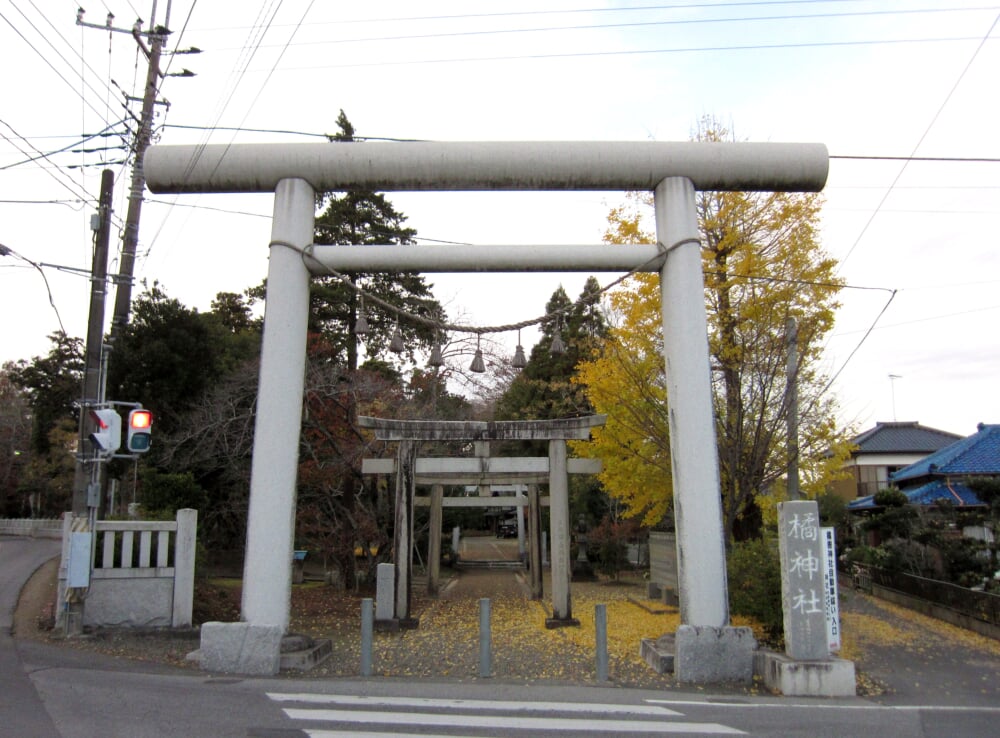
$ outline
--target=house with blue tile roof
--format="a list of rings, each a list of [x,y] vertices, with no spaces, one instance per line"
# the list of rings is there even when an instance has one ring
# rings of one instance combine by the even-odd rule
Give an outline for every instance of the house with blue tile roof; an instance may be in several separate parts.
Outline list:
[[[960,435],[922,425],[913,421],[878,422],[875,427],[865,431],[852,439],[853,450],[844,468],[851,474],[848,478],[834,482],[831,487],[832,491],[848,502],[871,495],[890,486],[890,475],[961,439]]]
[[[965,482],[971,477],[987,477],[1000,478],[1000,425],[979,424],[976,434],[958,440],[891,474],[890,482],[906,495],[910,504],[920,506],[932,506],[941,501],[947,501],[957,508],[986,507],[975,493]],[[853,501],[848,506],[852,512],[875,509],[873,497],[869,495]]]

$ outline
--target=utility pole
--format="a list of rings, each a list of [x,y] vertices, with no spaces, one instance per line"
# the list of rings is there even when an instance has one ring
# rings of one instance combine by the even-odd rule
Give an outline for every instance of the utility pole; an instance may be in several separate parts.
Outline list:
[[[133,168],[129,194],[123,242],[112,324],[111,338],[112,344],[128,322],[130,307],[135,255],[138,242],[139,223],[145,186],[143,157],[151,138],[152,120],[160,76],[159,64],[163,43],[168,30],[158,26],[149,33],[148,68],[139,126],[135,139]],[[136,24],[132,34],[142,49],[146,51]]]
[[[139,18],[130,29],[113,27],[114,16],[109,12],[104,25],[85,22],[83,9],[77,10],[77,25],[115,32],[131,34],[148,61],[147,73],[140,115],[137,120],[138,126],[134,141],[133,152],[134,158],[118,277],[114,310],[112,317],[111,345],[127,324],[129,316],[135,257],[138,241],[139,227],[145,184],[143,157],[151,141],[155,106],[159,104],[169,106],[166,101],[157,99],[160,80],[168,76],[190,77],[195,75],[185,68],[182,72],[165,75],[160,68],[160,60],[169,31],[170,2],[168,2],[164,25],[156,25],[156,0],[153,0],[149,31],[142,31],[143,21]],[[175,53],[199,53],[201,49],[193,48]],[[136,101],[140,100],[127,95],[127,100]]]
[[[797,320],[793,317],[789,317],[786,323],[787,358],[786,375],[786,390],[788,398],[787,433],[788,464],[787,475],[787,496],[790,501],[800,500],[799,475],[798,418],[799,409],[798,404],[797,378],[798,368],[798,331]]]
[[[102,174],[98,213],[96,217],[95,240],[91,274],[91,291],[87,338],[85,352],[85,370],[79,424],[78,452],[74,480],[72,507],[73,514],[79,516],[86,515],[88,506],[88,486],[91,480],[90,466],[93,456],[89,437],[93,429],[93,423],[87,410],[89,406],[101,400],[101,386],[103,331],[107,285],[107,264],[111,227],[111,219],[114,179],[112,170],[104,169]]]

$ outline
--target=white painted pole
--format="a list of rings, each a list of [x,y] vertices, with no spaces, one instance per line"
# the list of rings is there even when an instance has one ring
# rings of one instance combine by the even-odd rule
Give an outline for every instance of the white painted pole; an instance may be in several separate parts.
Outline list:
[[[242,619],[253,625],[279,626],[284,632],[288,629],[295,514],[295,494],[305,365],[310,276],[299,253],[287,246],[275,245],[270,249],[253,458],[252,462],[242,608]],[[313,240],[314,191],[303,179],[285,179],[278,183],[275,193],[272,240],[304,246]]]
[[[655,215],[658,240],[669,250],[661,275],[661,291],[675,517],[678,553],[678,583],[682,625],[721,627],[729,625],[725,553],[717,449],[711,390],[703,276],[694,186],[685,178],[667,178],[655,188]]]

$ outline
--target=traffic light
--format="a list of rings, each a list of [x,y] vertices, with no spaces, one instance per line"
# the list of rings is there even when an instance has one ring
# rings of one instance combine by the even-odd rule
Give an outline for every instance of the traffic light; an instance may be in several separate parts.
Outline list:
[[[150,449],[151,441],[151,434],[152,414],[149,410],[141,409],[135,409],[129,412],[128,421],[126,447],[129,453],[145,453]]]
[[[91,409],[90,413],[96,427],[94,432],[90,434],[90,440],[101,455],[111,455],[120,448],[122,436],[122,422],[121,417],[115,410],[108,408]]]

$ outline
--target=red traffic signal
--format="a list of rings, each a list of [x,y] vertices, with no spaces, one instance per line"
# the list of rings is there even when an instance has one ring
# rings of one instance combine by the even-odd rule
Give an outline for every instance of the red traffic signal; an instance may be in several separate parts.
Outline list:
[[[129,412],[126,443],[127,450],[132,453],[144,453],[149,450],[151,443],[151,434],[152,414],[149,410],[141,409],[135,409]]]

